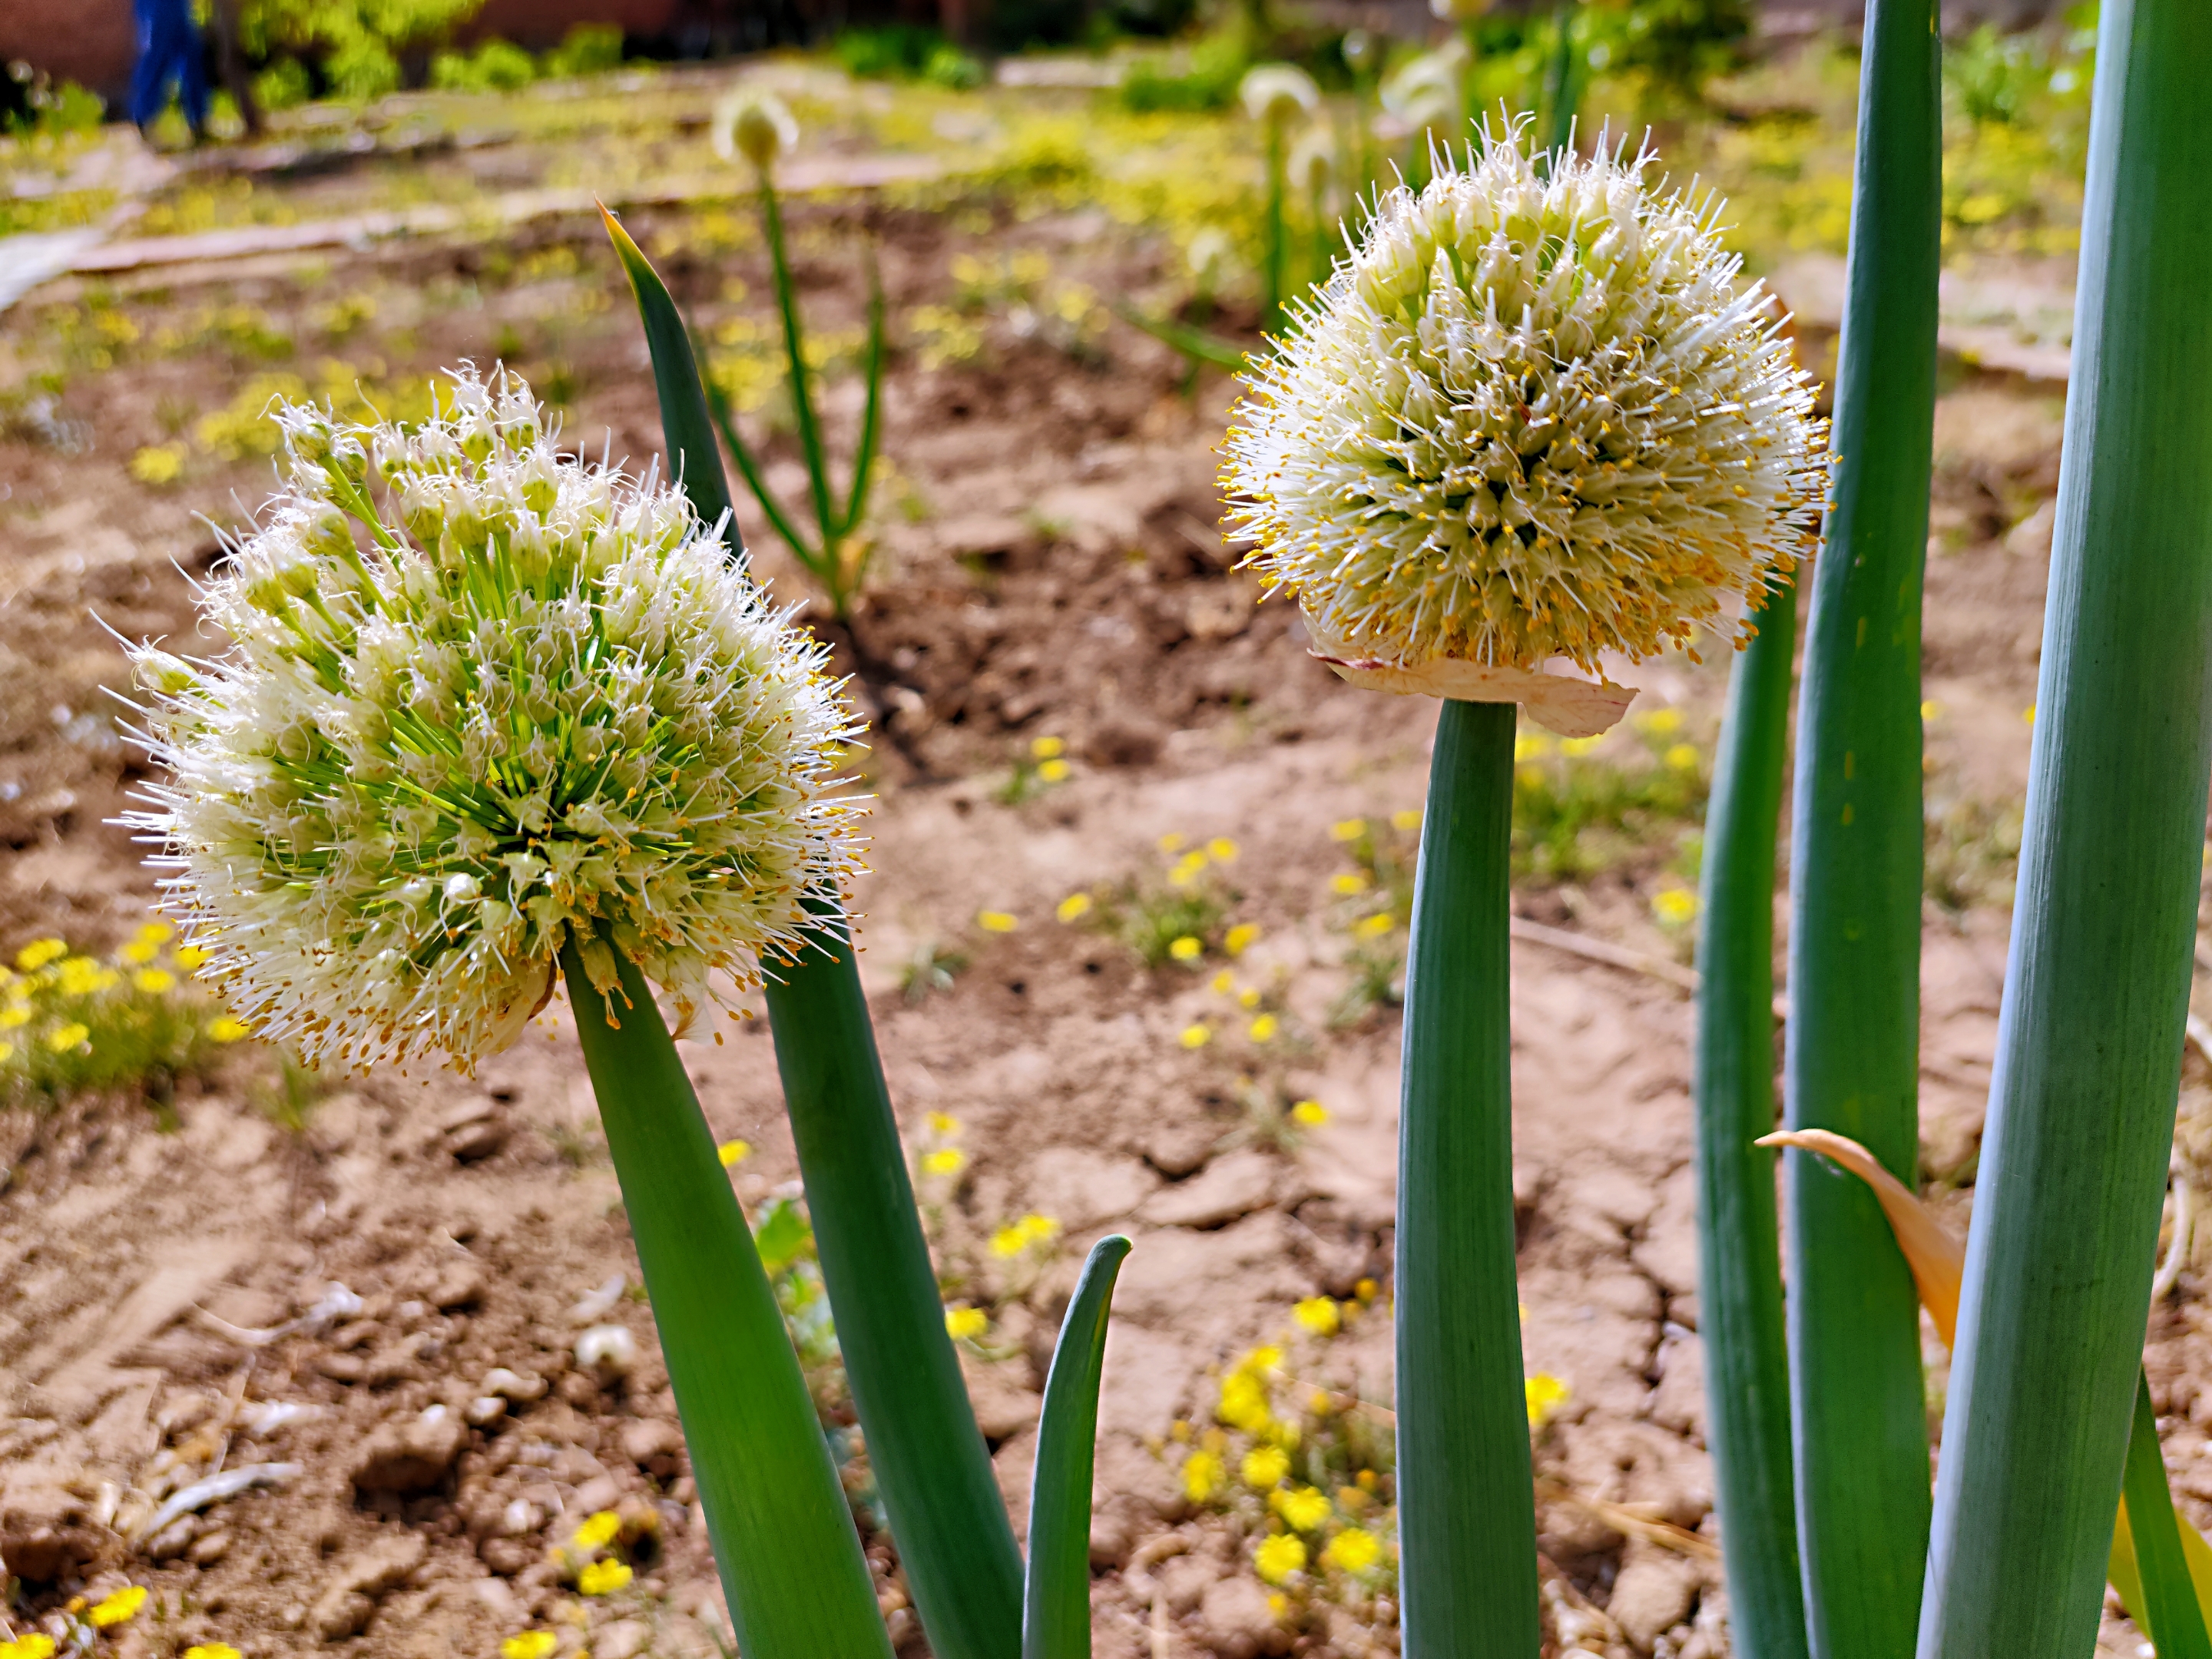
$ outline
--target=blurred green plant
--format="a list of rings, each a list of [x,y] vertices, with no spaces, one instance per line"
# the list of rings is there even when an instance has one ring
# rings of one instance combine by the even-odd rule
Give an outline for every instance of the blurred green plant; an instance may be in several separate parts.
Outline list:
[[[403,82],[402,55],[428,47],[475,15],[483,0],[241,0],[238,18],[240,45],[248,58],[272,67],[288,58],[296,66],[277,83],[265,68],[255,90],[272,107],[284,107],[303,80],[312,86],[318,81],[342,99],[365,100],[396,90]]]

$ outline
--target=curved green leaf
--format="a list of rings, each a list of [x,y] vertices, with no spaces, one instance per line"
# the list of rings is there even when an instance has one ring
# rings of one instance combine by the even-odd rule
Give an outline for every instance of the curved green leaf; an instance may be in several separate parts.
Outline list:
[[[1089,1547],[1097,1419],[1111,1297],[1120,1266],[1132,1247],[1127,1237],[1112,1234],[1092,1247],[1063,1322],[1044,1393],[1032,1484],[1022,1645],[1022,1659],[1088,1659],[1091,1653]]]

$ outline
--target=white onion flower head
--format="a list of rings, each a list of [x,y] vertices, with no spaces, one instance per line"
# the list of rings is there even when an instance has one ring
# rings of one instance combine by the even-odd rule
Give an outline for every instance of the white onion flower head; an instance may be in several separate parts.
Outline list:
[[[794,117],[786,104],[773,93],[756,88],[741,88],[724,99],[716,108],[712,131],[717,155],[728,161],[741,155],[765,176],[781,155],[796,148],[799,131]]]
[[[1601,652],[1644,659],[1759,597],[1792,567],[1826,491],[1825,429],[1766,298],[1720,244],[1714,203],[1648,185],[1649,154],[1559,157],[1541,173],[1509,132],[1414,192],[1401,187],[1381,198],[1360,245],[1301,313],[1279,352],[1254,373],[1224,450],[1224,483],[1256,569],[1299,598],[1322,653],[1409,668],[1442,659],[1522,672],[1560,657],[1594,674]]]
[[[1262,64],[1247,71],[1240,83],[1239,96],[1248,117],[1279,132],[1297,120],[1310,118],[1320,110],[1322,100],[1319,87],[1307,72],[1292,64]]]
[[[350,1067],[442,1054],[463,1068],[511,1043],[552,993],[558,951],[573,939],[596,987],[613,996],[618,951],[691,1018],[716,970],[757,983],[763,957],[796,943],[807,902],[831,899],[857,866],[853,802],[838,795],[834,758],[853,727],[820,649],[778,611],[676,490],[562,455],[524,383],[464,368],[434,417],[417,428],[343,424],[310,407],[279,410],[290,463],[287,484],[200,596],[204,618],[232,641],[224,655],[193,663],[149,646],[135,652],[149,751],[168,775],[126,820],[160,844],[165,898],[239,1016],[316,1063]]]
[[[1378,90],[1378,101],[1402,133],[1458,122],[1462,101],[1462,81],[1470,59],[1466,42],[1455,36],[1442,47],[1414,58],[1386,77]]]

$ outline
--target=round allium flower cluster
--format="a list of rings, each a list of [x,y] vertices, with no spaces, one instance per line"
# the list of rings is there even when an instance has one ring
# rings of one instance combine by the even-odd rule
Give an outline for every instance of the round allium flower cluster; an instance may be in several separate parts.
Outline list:
[[[150,753],[171,775],[127,820],[164,845],[165,896],[239,1014],[315,1062],[354,1066],[442,1052],[464,1067],[512,1042],[550,995],[562,945],[574,939],[595,985],[613,991],[617,949],[691,1017],[714,969],[754,983],[763,955],[796,942],[807,900],[830,898],[857,865],[851,801],[836,797],[833,765],[851,720],[819,649],[779,613],[676,491],[560,455],[525,384],[464,370],[439,412],[418,428],[343,424],[311,408],[283,408],[289,483],[201,595],[204,616],[233,641],[224,656],[192,663],[149,646],[136,652]]]
[[[1647,187],[1648,155],[1558,155],[1543,174],[1509,132],[1414,192],[1401,187],[1381,198],[1361,246],[1304,310],[1279,351],[1255,373],[1225,449],[1224,482],[1262,575],[1297,593],[1320,641],[1336,655],[1406,666],[1445,659],[1522,671],[1561,656],[1593,672],[1601,652],[1644,657],[1718,619],[1730,595],[1755,596],[1790,567],[1825,492],[1824,428],[1759,288],[1735,288],[1740,262],[1721,246],[1712,204]]]

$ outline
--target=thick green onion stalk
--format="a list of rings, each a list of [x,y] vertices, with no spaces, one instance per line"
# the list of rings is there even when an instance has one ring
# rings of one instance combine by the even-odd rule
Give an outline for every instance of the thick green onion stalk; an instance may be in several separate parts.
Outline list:
[[[1776,1126],[1773,927],[1778,820],[1785,768],[1796,610],[1794,582],[1776,587],[1753,618],[1759,632],[1735,659],[1705,823],[1695,1072],[1700,1333],[1706,1354],[1707,1428],[1729,1588],[1732,1643],[1741,1659],[1804,1659],[1808,1653],[1795,1510],[1788,1373],[1777,1215],[1775,1153],[1753,1144]]]
[[[2100,21],[2073,360],[2016,912],[1944,1432],[1919,1643],[1921,1659],[2076,1659],[2092,1646],[2124,1468],[2179,1079],[2212,759],[2212,318],[2203,296],[2212,263],[2212,125],[2203,118],[2202,67],[2212,59],[2212,10],[2196,0],[2107,0]]]
[[[834,906],[818,905],[805,945],[771,969],[766,992],[789,1116],[847,1374],[868,1441],[870,1459],[924,1627],[941,1659],[1012,1659],[1021,1643],[1024,1568],[949,1334],[844,916]],[[610,230],[635,292],[653,361],[668,449],[702,517],[720,511],[728,495],[690,339],[667,288],[627,234],[610,220]],[[733,524],[727,530],[733,552],[741,552]]]
[[[1863,1145],[1909,1188],[1917,1182],[1918,996],[1923,843],[1920,611],[1931,465],[1941,198],[1939,52],[1934,0],[1872,0],[1862,60],[1856,174],[1834,420],[1835,480],[1824,546],[1812,575],[1796,756],[1785,1103],[1790,1128],[1831,1130]],[[1808,1152],[1787,1155],[1790,1360],[1796,1443],[1796,1493],[1810,1651],[1820,1659],[1900,1659],[1911,1644],[1929,1504],[1918,1316],[1911,1278],[1871,1194]]]

